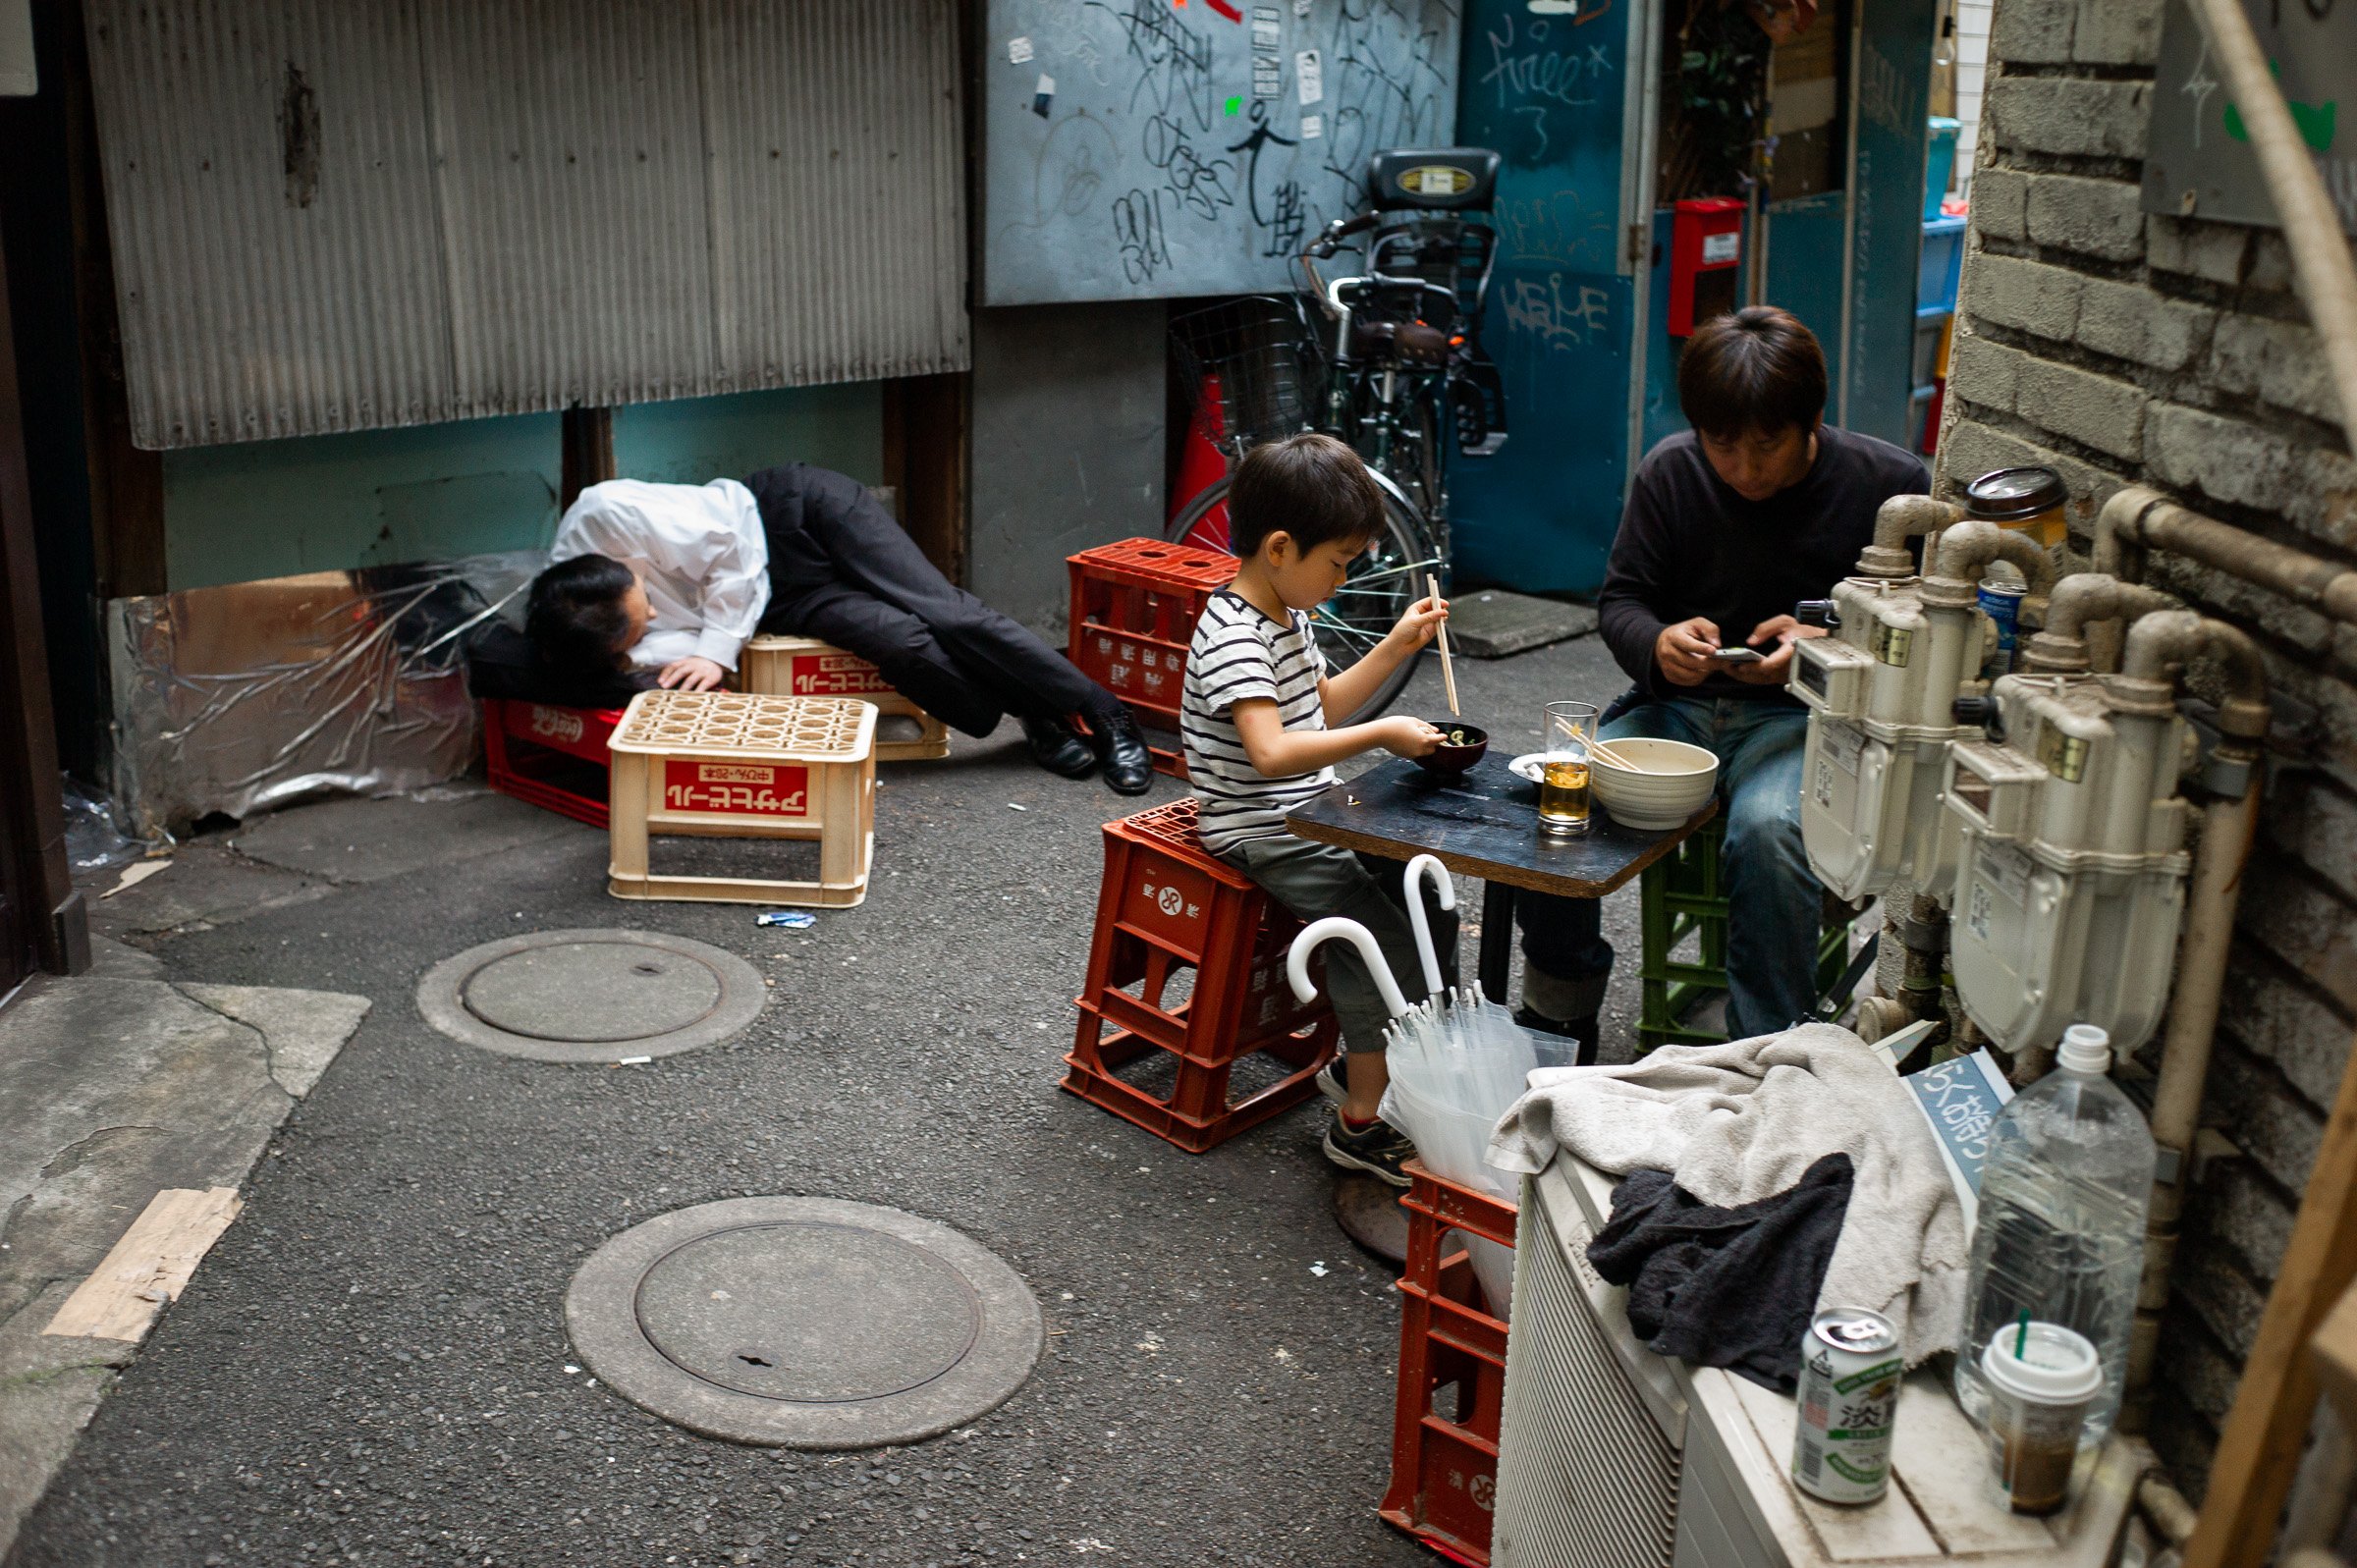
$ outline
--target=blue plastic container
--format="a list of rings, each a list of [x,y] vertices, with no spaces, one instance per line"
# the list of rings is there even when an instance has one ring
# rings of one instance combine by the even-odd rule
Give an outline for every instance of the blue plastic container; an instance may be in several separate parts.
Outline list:
[[[1918,310],[1951,312],[1955,310],[1966,222],[1964,215],[1927,219],[1923,225],[1919,269]]]
[[[1942,217],[1942,205],[1951,179],[1960,131],[1960,121],[1951,117],[1934,116],[1928,119],[1929,129],[1923,217],[1927,222]]]

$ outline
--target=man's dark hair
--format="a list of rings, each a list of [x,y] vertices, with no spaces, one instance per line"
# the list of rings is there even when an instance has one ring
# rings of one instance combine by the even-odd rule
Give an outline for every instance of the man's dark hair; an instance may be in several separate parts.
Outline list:
[[[1324,434],[1304,433],[1249,449],[1235,470],[1228,497],[1232,549],[1240,559],[1256,555],[1269,535],[1283,530],[1302,552],[1337,541],[1366,544],[1383,531],[1383,496],[1357,454],[1345,443]]]
[[[528,591],[524,631],[544,663],[573,671],[609,670],[618,665],[630,624],[622,601],[636,580],[630,568],[603,555],[586,554],[550,566],[535,577]]]
[[[1677,381],[1681,410],[1696,431],[1724,441],[1751,433],[1774,435],[1789,428],[1814,429],[1823,411],[1827,394],[1827,367],[1815,335],[1788,311],[1759,304],[1701,323],[1686,344],[1678,364]]]

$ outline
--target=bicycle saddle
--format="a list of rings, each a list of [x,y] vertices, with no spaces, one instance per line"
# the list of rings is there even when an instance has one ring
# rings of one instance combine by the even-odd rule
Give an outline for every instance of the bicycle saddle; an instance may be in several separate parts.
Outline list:
[[[1394,357],[1409,362],[1436,365],[1446,364],[1453,347],[1448,333],[1419,321],[1404,322],[1353,320],[1351,332],[1353,356],[1371,358]]]

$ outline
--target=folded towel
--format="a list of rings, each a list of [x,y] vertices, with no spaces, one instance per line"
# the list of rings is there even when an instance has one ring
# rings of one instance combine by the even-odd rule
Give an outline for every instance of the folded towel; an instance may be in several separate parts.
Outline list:
[[[1893,1320],[1909,1366],[1955,1345],[1960,1322],[1968,1238],[1959,1204],[1931,1133],[1897,1075],[1852,1033],[1830,1025],[1806,1024],[1785,1032],[1709,1047],[1667,1047],[1624,1066],[1540,1069],[1493,1135],[1489,1159],[1502,1168],[1531,1173],[1544,1169],[1560,1149],[1613,1175],[1647,1168],[1669,1171],[1678,1187],[1706,1205],[1725,1209],[1757,1202],[1797,1186],[1814,1162],[1831,1153],[1847,1153],[1854,1167],[1852,1199],[1818,1299],[1820,1307],[1866,1307]]]

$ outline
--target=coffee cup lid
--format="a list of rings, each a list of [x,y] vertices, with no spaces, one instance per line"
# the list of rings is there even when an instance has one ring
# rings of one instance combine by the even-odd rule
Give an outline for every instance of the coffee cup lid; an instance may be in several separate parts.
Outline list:
[[[1982,1357],[1984,1374],[1995,1387],[2020,1398],[2044,1404],[2070,1404],[2090,1397],[2103,1385],[2103,1369],[2096,1349],[2087,1337],[2059,1325],[2034,1322],[2028,1325],[2025,1348],[2017,1355],[2014,1348],[2021,1335],[2015,1325],[2002,1325],[1987,1344]]]

